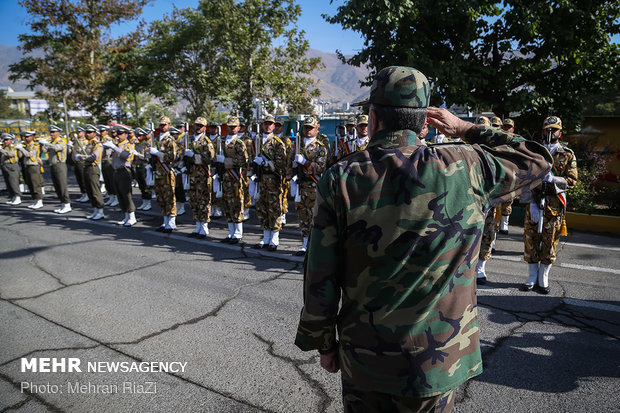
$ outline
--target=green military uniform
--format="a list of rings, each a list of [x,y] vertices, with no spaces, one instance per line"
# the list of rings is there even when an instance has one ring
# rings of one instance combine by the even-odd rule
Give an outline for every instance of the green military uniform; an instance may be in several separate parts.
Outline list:
[[[104,204],[100,183],[100,167],[102,158],[103,148],[97,137],[98,129],[92,125],[85,125],[86,139],[85,154],[78,154],[74,152],[74,160],[84,162],[84,173],[85,185],[88,197],[94,209],[93,213],[87,216],[87,218],[94,219],[102,219],[104,216],[103,210]]]
[[[173,164],[176,158],[177,151],[175,141],[169,132],[162,132],[159,137],[156,147],[151,147],[150,151],[151,155],[155,157],[156,164],[154,170],[154,187],[156,195],[156,199],[164,218],[164,223],[156,230],[169,233],[176,228],[176,219],[177,211],[175,195],[176,176],[174,171]],[[160,119],[160,125],[169,125],[170,121],[168,117],[162,116]]]
[[[107,206],[117,206],[119,202],[117,198],[114,182],[114,171],[112,165],[112,150],[108,148],[102,147],[101,168],[101,172],[106,191],[109,199],[103,204]],[[113,142],[113,138],[110,133],[110,128],[105,125],[98,125],[97,127],[99,131],[100,137],[99,139],[102,145],[107,142]]]
[[[42,198],[43,200],[42,181],[42,168],[40,158],[40,144],[33,140],[24,144],[19,144],[15,146],[21,153],[23,160],[23,165],[22,174],[25,182],[29,189],[30,193],[33,197],[34,203],[29,206],[29,208],[38,209],[43,207]],[[23,131],[21,136],[26,137],[34,136],[36,132],[28,131]]]
[[[123,220],[118,222],[119,225],[123,225],[128,227],[136,224],[135,212],[136,208],[133,202],[132,193],[132,165],[134,157],[134,144],[128,139],[128,135],[131,130],[123,126],[116,127],[118,144],[105,143],[104,145],[113,150],[112,155],[113,180],[120,207],[125,216]]]
[[[328,169],[318,183],[314,220],[306,260],[304,282],[304,302],[295,343],[302,350],[321,350],[327,354],[337,348],[343,379],[345,411],[348,391],[373,392],[388,396],[417,398],[440,397],[482,371],[477,315],[474,268],[478,255],[485,210],[494,204],[513,198],[525,189],[539,184],[549,169],[550,156],[542,146],[496,129],[472,126],[465,136],[470,144],[439,145],[428,147],[411,130],[375,131],[367,149],[348,156]],[[380,71],[371,89],[370,101],[379,105],[420,108],[428,107],[430,87],[424,75],[412,68],[390,67]]]
[[[151,190],[147,184],[147,167],[150,168],[149,163],[149,159],[147,156],[147,150],[151,145],[151,140],[146,137],[147,133],[143,128],[136,128],[136,135],[140,138],[134,144],[134,157],[133,164],[134,175],[141,193],[142,203],[135,209],[142,210],[151,210],[151,204],[152,194]]]
[[[2,133],[2,146],[0,149],[0,163],[2,170],[4,180],[11,199],[5,203],[12,205],[17,205],[21,204],[21,192],[19,186],[19,164],[18,164],[20,153],[14,146],[14,136],[7,133]]]
[[[52,124],[49,129],[50,133],[58,133],[53,139],[51,142],[44,140],[41,141],[43,145],[42,150],[49,154],[49,163],[51,171],[52,182],[56,193],[63,207],[54,211],[58,213],[66,213],[71,211],[67,180],[67,168],[66,164],[67,156],[67,143],[59,134],[61,129]]]

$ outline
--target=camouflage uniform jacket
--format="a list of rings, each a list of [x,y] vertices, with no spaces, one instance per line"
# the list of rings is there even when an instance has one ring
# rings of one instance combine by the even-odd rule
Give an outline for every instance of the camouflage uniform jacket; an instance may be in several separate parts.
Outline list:
[[[271,134],[263,145],[261,155],[263,155],[270,164],[263,167],[264,172],[276,173],[276,175],[285,176],[287,165],[287,156],[286,147],[283,141],[272,134]]]
[[[300,170],[301,172],[301,176],[299,176],[300,182],[307,180],[311,180],[314,181],[323,174],[326,168],[328,160],[328,151],[324,144],[316,138],[315,140],[302,149],[301,153],[307,161]]]
[[[484,211],[493,205],[515,197],[524,190],[539,184],[549,170],[551,157],[541,145],[499,130],[482,126],[473,128],[467,132],[470,144],[424,145],[413,132],[406,130],[390,133],[381,131],[375,134],[367,150],[354,153],[337,162],[324,173],[318,184],[313,226],[305,264],[304,301],[295,343],[301,350],[332,349],[338,345],[342,374],[358,388],[397,395],[424,397],[442,394],[481,372],[482,366],[478,330],[475,273],[484,221]]]
[[[166,132],[159,136],[158,150],[164,154],[163,159],[158,158],[160,157],[155,157],[157,162],[158,168],[155,170],[158,172],[160,171],[166,173],[170,172],[176,157],[177,152],[176,145],[174,138],[167,132]],[[165,167],[161,166],[164,165]]]
[[[231,160],[225,163],[225,167],[230,165],[230,168],[227,167],[227,172],[231,174],[236,182],[243,178],[241,174],[241,169],[247,167],[248,161],[248,154],[246,146],[242,139],[235,137],[224,147],[224,153],[226,158]]]
[[[191,164],[191,169],[200,168],[204,171],[207,176],[210,176],[209,166],[215,158],[215,147],[211,140],[204,134],[199,135],[194,137],[190,145],[190,149],[193,150],[194,154]]]
[[[554,182],[546,187],[547,197],[547,208],[555,211],[554,215],[562,215],[565,211],[565,206],[558,196],[558,194],[563,193],[577,184],[578,178],[578,172],[576,158],[572,150],[561,145],[552,155],[553,159],[553,165],[552,172],[554,176]],[[521,202],[526,203],[533,202],[537,202],[540,196],[541,186],[532,191],[524,193],[520,198]]]

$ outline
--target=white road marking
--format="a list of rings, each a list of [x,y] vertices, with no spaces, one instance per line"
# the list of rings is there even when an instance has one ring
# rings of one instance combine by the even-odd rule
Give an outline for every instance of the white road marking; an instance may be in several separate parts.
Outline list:
[[[602,272],[610,273],[615,274],[620,274],[620,270],[593,266],[587,266],[576,264],[565,263],[562,263],[558,264],[560,267],[576,269],[589,271]]]
[[[620,312],[620,306],[610,304],[595,302],[576,299],[570,298],[564,298],[564,303],[575,306],[590,308],[615,312]]]
[[[595,245],[591,244],[581,243],[576,243],[566,242],[562,244],[565,245],[582,248],[589,248],[605,250],[614,251],[619,251],[620,253],[620,247],[612,247]]]

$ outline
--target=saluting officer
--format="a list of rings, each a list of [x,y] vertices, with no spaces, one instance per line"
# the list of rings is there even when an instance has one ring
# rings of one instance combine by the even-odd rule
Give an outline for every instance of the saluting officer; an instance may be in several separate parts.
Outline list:
[[[135,207],[132,197],[132,176],[131,172],[132,162],[134,158],[134,144],[130,142],[128,138],[131,130],[123,125],[115,126],[117,144],[109,141],[102,144],[103,146],[112,150],[112,165],[114,172],[113,178],[118,201],[121,209],[124,214],[124,219],[116,224],[129,227],[134,225],[137,221],[135,217]]]
[[[50,125],[49,130],[51,138],[51,142],[43,139],[39,141],[43,146],[41,151],[49,153],[49,162],[51,169],[51,177],[56,194],[60,201],[61,207],[53,211],[62,215],[72,210],[68,191],[66,159],[67,159],[67,143],[61,136],[61,130],[58,126]]]
[[[303,145],[300,141],[301,153],[295,155],[294,160],[294,166],[297,166],[298,177],[297,182],[299,195],[296,199],[296,211],[302,238],[302,246],[296,254],[301,256],[305,254],[312,223],[312,218],[313,210],[316,199],[316,186],[319,178],[326,168],[329,154],[328,149],[317,137],[319,133],[319,125],[315,117],[307,117],[304,123],[303,130]]]
[[[29,189],[34,201],[28,208],[35,209],[39,209],[43,207],[43,203],[42,201],[43,195],[41,183],[42,179],[40,157],[40,144],[34,140],[35,131],[22,131],[21,134],[24,144],[19,143],[14,146],[16,149],[20,151],[23,158],[23,168],[22,172],[25,182]]]
[[[243,235],[244,207],[244,182],[245,178],[242,173],[248,162],[248,156],[245,143],[237,135],[240,129],[239,120],[237,116],[230,116],[227,120],[228,134],[223,142],[223,153],[215,155],[218,162],[224,165],[222,184],[224,214],[227,220],[229,232],[227,236],[222,242],[233,244],[239,243]]]
[[[14,144],[15,136],[9,133],[2,133],[2,148],[0,148],[0,162],[5,183],[11,199],[5,203],[11,205],[17,205],[21,204],[21,192],[19,186],[19,167],[18,163],[20,155],[20,152],[15,148]]]
[[[256,211],[263,230],[263,238],[253,248],[266,248],[270,251],[275,251],[279,244],[279,233],[282,227],[282,210],[283,182],[286,172],[287,161],[285,144],[273,134],[275,118],[268,114],[261,124],[261,134],[256,138],[262,140],[261,151],[252,161],[261,168],[261,175],[259,181],[259,190],[260,194],[256,206]]]
[[[175,192],[176,176],[173,168],[173,164],[176,157],[176,144],[174,139],[169,132],[171,128],[170,119],[166,116],[162,116],[159,121],[160,134],[158,140],[157,145],[150,148],[150,154],[156,157],[156,165],[154,169],[154,184],[157,202],[160,207],[163,217],[163,223],[156,231],[169,233],[176,229],[176,218],[177,212],[176,207]]]

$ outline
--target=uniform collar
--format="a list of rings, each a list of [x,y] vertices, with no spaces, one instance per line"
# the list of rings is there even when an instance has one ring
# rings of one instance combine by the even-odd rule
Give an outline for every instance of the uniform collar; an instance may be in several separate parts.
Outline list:
[[[401,130],[388,132],[384,130],[382,130],[375,133],[371,138],[368,147],[393,148],[414,145],[425,145],[425,143],[420,140],[415,132],[411,130]]]

